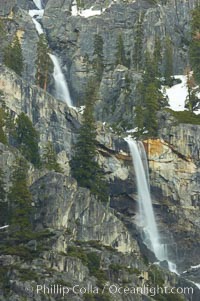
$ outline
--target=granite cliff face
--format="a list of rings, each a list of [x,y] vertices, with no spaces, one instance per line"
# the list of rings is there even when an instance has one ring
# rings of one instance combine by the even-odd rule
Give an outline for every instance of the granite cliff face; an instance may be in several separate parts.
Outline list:
[[[88,253],[97,252],[102,260],[103,269],[110,275],[109,282],[117,281],[110,266],[119,264],[117,268],[121,269],[128,264],[135,272],[128,277],[127,272],[123,271],[125,279],[139,285],[137,273],[147,273],[147,279],[151,273],[141,259],[144,253],[150,259],[155,260],[142,243],[140,231],[135,218],[138,206],[134,172],[131,159],[126,142],[122,138],[111,132],[105,125],[98,123],[97,127],[99,147],[98,159],[103,167],[109,183],[111,199],[110,204],[115,210],[103,205],[95,200],[86,189],[78,188],[76,183],[71,177],[69,162],[72,150],[72,145],[76,138],[76,132],[82,117],[74,108],[69,109],[65,104],[56,100],[50,95],[42,90],[28,84],[7,69],[1,68],[0,89],[4,91],[4,98],[9,109],[15,114],[25,111],[29,116],[40,133],[40,146],[42,147],[48,140],[52,140],[57,150],[59,161],[64,169],[64,175],[43,170],[38,172],[30,164],[29,173],[29,181],[36,211],[34,221],[37,231],[49,227],[54,234],[53,238],[48,238],[47,250],[40,250],[41,261],[33,258],[34,271],[42,277],[44,271],[40,267],[41,263],[45,265],[45,269],[51,266],[52,272],[46,279],[49,284],[55,282],[59,276],[59,271],[63,273],[62,279],[66,282],[71,277],[70,286],[77,282],[83,284],[86,277],[90,281],[91,274],[82,262],[67,251],[73,241],[78,251]],[[180,125],[168,131],[163,128],[163,134],[173,138],[169,142],[167,136],[162,139],[144,141],[149,160],[152,196],[158,223],[163,239],[168,245],[169,257],[176,262],[180,271],[186,270],[192,265],[198,265],[199,233],[199,160],[196,148],[199,142],[198,135],[198,126]],[[16,154],[8,148],[1,145],[1,165],[6,171],[7,182],[9,183],[12,167]],[[10,300],[20,293],[29,282],[23,283],[19,276],[21,271],[14,269],[12,277],[13,281],[11,287],[13,294]],[[6,269],[15,260],[25,270],[29,267],[17,257],[13,259],[7,255],[2,255],[1,260]],[[38,295],[33,292],[24,295],[31,300],[40,300]],[[199,277],[189,273],[189,278],[195,282],[199,282]],[[31,248],[38,250],[39,246],[33,240]],[[192,141],[186,150],[188,140]],[[35,286],[37,281],[33,278],[32,282]],[[172,282],[172,274],[167,280]],[[117,300],[125,300],[119,296]],[[78,300],[72,295],[72,300]],[[82,245],[76,245],[79,241]]]
[[[37,294],[34,287],[41,282],[47,285],[57,284],[71,287],[77,284],[84,287],[90,284],[101,288],[105,283],[132,286],[163,284],[167,286],[193,286],[194,295],[185,295],[183,300],[199,301],[199,290],[185,278],[200,284],[199,268],[189,268],[199,264],[200,228],[200,203],[199,192],[200,188],[199,153],[200,141],[199,126],[182,124],[170,126],[163,124],[160,129],[158,139],[144,140],[149,162],[151,190],[156,219],[163,239],[167,246],[170,259],[176,262],[179,272],[188,271],[179,277],[165,269],[151,264],[156,259],[143,243],[141,232],[137,222],[138,202],[135,175],[127,144],[109,125],[123,120],[131,129],[134,125],[134,112],[135,88],[141,77],[133,63],[133,47],[135,40],[135,25],[139,17],[143,16],[143,52],[147,47],[152,53],[156,34],[160,35],[162,43],[168,34],[172,38],[174,61],[174,73],[182,73],[188,61],[188,50],[190,10],[194,7],[196,1],[166,1],[157,5],[149,1],[106,2],[107,8],[101,15],[88,18],[72,15],[72,0],[44,1],[45,10],[42,22],[51,50],[59,56],[75,104],[82,104],[87,81],[93,75],[92,64],[94,48],[94,36],[97,32],[102,36],[104,43],[104,71],[98,95],[95,113],[98,119],[108,123],[97,122],[98,160],[103,168],[109,186],[110,204],[105,205],[96,200],[87,189],[80,188],[72,177],[69,164],[82,118],[79,108],[71,108],[51,95],[53,88],[48,93],[34,85],[36,52],[38,35],[27,9],[35,9],[33,1],[14,0],[10,1],[0,0],[0,16],[5,23],[9,39],[17,32],[22,46],[25,66],[23,76],[19,77],[4,66],[0,65],[0,90],[5,103],[14,117],[24,111],[32,121],[40,136],[40,151],[48,141],[52,141],[64,173],[49,172],[45,169],[38,170],[29,164],[29,182],[35,212],[33,222],[36,231],[42,231],[49,227],[50,233],[39,240],[33,239],[27,243],[28,254],[22,254],[7,248],[0,258],[3,285],[0,289],[0,301],[27,300],[49,300],[49,296]],[[0,167],[5,169],[6,189],[9,188],[14,161],[19,153],[18,149],[0,144]],[[153,296],[135,295],[101,295],[92,299],[88,299],[80,293],[76,294],[70,293],[66,300],[105,300],[130,301],[155,300]],[[120,31],[123,38],[126,59],[128,66],[116,65],[116,42]],[[104,8],[103,2],[86,0],[85,10],[95,4],[94,9]],[[7,229],[1,229],[0,237],[3,243],[7,237]],[[90,268],[94,261],[99,262],[98,273]],[[59,300],[60,296],[51,296],[52,301]]]
[[[94,38],[95,34],[102,36],[104,44],[103,51],[104,72],[99,92],[99,99],[97,104],[96,113],[99,120],[111,122],[115,124],[120,122],[128,124],[130,128],[134,127],[133,116],[133,110],[135,99],[135,90],[137,83],[141,75],[136,72],[136,67],[134,63],[134,46],[136,42],[136,25],[139,20],[143,20],[141,25],[143,29],[142,38],[142,55],[147,48],[152,53],[154,49],[155,37],[158,36],[161,38],[162,54],[163,60],[161,69],[163,69],[165,62],[164,57],[165,39],[169,36],[172,42],[173,52],[173,56],[174,74],[182,74],[188,63],[188,45],[190,38],[190,34],[189,21],[191,16],[190,11],[195,5],[195,0],[183,1],[164,1],[160,4],[154,4],[150,1],[107,1],[106,3],[97,1],[84,1],[84,9],[90,8],[103,10],[101,15],[86,18],[82,16],[74,16],[73,11],[74,4],[73,0],[57,1],[50,0],[42,2],[45,7],[44,17],[38,22],[42,23],[43,27],[51,48],[60,58],[65,76],[68,81],[71,95],[76,105],[83,104],[86,84],[89,78],[94,75],[92,64],[94,56]],[[38,37],[34,25],[28,13],[28,9],[35,8],[33,1],[22,1],[22,0],[6,2],[2,0],[0,15],[4,18],[8,17],[7,26],[10,32],[10,38],[18,29],[20,33],[23,51],[25,67],[23,77],[34,83],[36,52]],[[125,66],[117,66],[116,61],[117,50],[116,50],[119,34],[121,34],[124,47],[124,54],[128,71]],[[125,101],[125,115],[123,109]]]

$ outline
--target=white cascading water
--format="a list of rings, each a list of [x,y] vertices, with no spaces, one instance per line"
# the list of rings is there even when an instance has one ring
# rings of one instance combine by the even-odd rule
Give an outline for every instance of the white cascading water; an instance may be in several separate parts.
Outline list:
[[[67,83],[65,79],[65,77],[60,66],[60,64],[58,58],[53,54],[49,54],[54,66],[54,71],[53,76],[55,83],[55,87],[56,93],[55,97],[59,99],[64,102],[66,102],[68,106],[73,106],[72,103],[72,99],[71,99]],[[44,34],[44,31],[41,25],[35,18],[42,19],[44,13],[44,9],[42,7],[42,1],[40,0],[33,0],[33,1],[38,9],[30,10],[29,11],[29,15],[31,16],[36,29],[39,35]]]
[[[165,259],[168,263],[168,266],[170,271],[178,274],[176,270],[176,265],[168,260],[167,250],[165,245],[160,243],[160,239],[159,234],[157,227],[153,209],[152,202],[149,189],[148,180],[148,175],[146,167],[147,163],[143,164],[141,157],[145,158],[144,162],[147,162],[146,155],[143,147],[141,147],[141,142],[139,142],[139,147],[136,141],[129,137],[124,139],[128,143],[131,154],[135,172],[137,185],[138,194],[139,210],[139,224],[143,227],[144,235],[144,242],[150,250],[152,250],[159,261],[164,261]],[[146,173],[144,172],[146,168]]]
[[[33,1],[38,9],[41,10],[42,8],[42,1],[40,0],[33,0]]]
[[[54,71],[53,75],[55,83],[56,93],[57,94],[55,96],[59,99],[67,103],[68,106],[72,106],[72,102],[69,91],[68,86],[63,73],[60,66],[58,59],[55,55],[51,54],[49,54],[50,57],[54,65]]]

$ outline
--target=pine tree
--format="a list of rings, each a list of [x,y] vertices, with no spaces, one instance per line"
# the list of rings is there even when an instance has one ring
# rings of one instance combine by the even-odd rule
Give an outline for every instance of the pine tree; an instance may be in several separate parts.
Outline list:
[[[16,137],[17,143],[22,153],[26,159],[36,166],[39,167],[40,163],[39,149],[38,145],[38,141],[39,137],[37,132],[33,126],[31,120],[22,112],[18,117],[16,121]]]
[[[4,174],[2,169],[0,167],[0,226],[2,226],[8,223],[8,204],[6,198],[5,183],[4,178]]]
[[[36,85],[37,85],[43,89],[46,90],[50,79],[50,76],[53,71],[53,64],[48,54],[50,51],[47,41],[44,34],[42,34],[39,36],[39,40],[37,46],[37,51],[36,68],[36,72],[35,79]]]
[[[1,106],[0,109],[0,142],[4,144],[7,144],[7,139],[4,128],[5,128],[6,122],[6,115],[5,111]]]
[[[136,70],[140,70],[142,66],[142,57],[143,39],[143,25],[144,13],[140,14],[136,23],[134,35],[134,41],[133,58],[133,63],[136,69]]]
[[[13,70],[19,75],[21,76],[23,71],[23,58],[21,45],[17,36],[17,34],[14,38],[14,39],[4,50],[4,54],[3,61],[6,66]]]
[[[200,84],[200,5],[198,4],[196,8],[193,10],[192,14],[191,27],[191,31],[192,39],[190,45],[189,51],[190,57],[190,62],[192,69],[194,73],[194,78],[197,84]]]
[[[31,220],[32,212],[33,212],[32,205],[32,198],[28,187],[27,178],[28,166],[26,162],[23,158],[18,158],[14,165],[14,170],[12,176],[12,185],[9,191],[8,196],[10,204],[10,227],[11,231],[15,237],[21,240],[28,237],[32,230]]]
[[[80,186],[90,189],[92,194],[96,195],[101,201],[107,201],[108,197],[105,182],[103,178],[103,172],[98,163],[96,159],[97,151],[96,133],[95,122],[93,114],[93,109],[96,96],[96,90],[95,92],[96,83],[90,82],[87,89],[86,96],[85,109],[83,115],[83,122],[78,133],[77,141],[75,145],[74,152],[71,162],[72,173],[75,178]]]
[[[126,63],[125,52],[123,40],[121,32],[118,36],[117,42],[116,45],[117,52],[116,53],[116,65],[118,65],[118,64],[126,66],[127,65]]]
[[[165,60],[164,69],[164,73],[165,81],[166,85],[171,86],[173,83],[173,77],[172,79],[173,73],[173,51],[171,39],[168,37],[166,37],[165,44],[165,52],[164,56]]]
[[[145,104],[146,108],[144,118],[144,126],[148,131],[148,136],[152,137],[157,136],[158,125],[157,120],[157,114],[156,116],[159,106],[158,104],[159,100],[159,93],[157,88],[155,84],[152,81],[147,87],[145,93]]]
[[[153,55],[156,69],[157,73],[156,77],[160,77],[160,67],[162,60],[162,53],[161,55],[162,48],[161,41],[159,36],[156,36],[155,38],[154,51]]]
[[[157,111],[162,108],[167,104],[165,99],[160,91],[161,87],[160,81],[157,77],[157,67],[154,58],[152,59],[149,53],[147,51],[145,61],[145,69],[142,77],[142,81],[138,84],[137,89],[137,96],[135,110],[135,124],[138,128],[137,137],[141,137],[145,131],[145,136],[153,137],[157,136],[158,125],[157,122]]]
[[[194,77],[190,69],[191,68],[187,68],[186,70],[187,82],[187,86],[188,94],[185,102],[185,106],[190,112],[194,112],[195,110],[199,109],[200,105],[200,100],[197,95],[199,93],[199,89],[195,82]]]
[[[42,158],[43,164],[46,168],[50,170],[54,170],[56,172],[62,172],[62,170],[60,166],[57,162],[57,158],[56,153],[53,146],[52,142],[49,141],[45,147],[44,150],[43,156]]]
[[[103,59],[104,61],[103,50],[103,41],[102,37],[98,34],[95,34],[94,39],[94,46],[93,59],[92,64],[93,62],[93,67],[95,71],[95,75],[97,82],[99,82],[101,81],[104,69],[104,64]]]

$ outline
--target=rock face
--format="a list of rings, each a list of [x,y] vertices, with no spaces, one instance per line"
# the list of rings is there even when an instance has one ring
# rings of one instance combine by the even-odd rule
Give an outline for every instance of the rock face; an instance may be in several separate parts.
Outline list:
[[[108,121],[114,124],[120,123],[123,129],[125,123],[128,128],[134,128],[133,116],[134,118],[135,89],[141,75],[137,73],[134,61],[134,50],[136,38],[136,25],[139,19],[143,19],[142,24],[143,31],[142,36],[142,58],[147,48],[152,54],[154,47],[155,39],[158,35],[161,39],[163,62],[162,70],[164,66],[164,57],[165,37],[170,37],[173,46],[174,74],[183,73],[188,63],[188,42],[190,38],[190,32],[189,23],[191,15],[189,11],[195,7],[195,0],[184,1],[180,0],[174,1],[164,1],[160,4],[155,4],[150,1],[109,1],[105,3],[89,0],[84,2],[84,8],[103,9],[102,14],[88,18],[72,15],[72,8],[75,3],[71,0],[60,1],[42,1],[45,10],[43,19],[38,21],[42,23],[51,49],[59,56],[64,74],[67,79],[73,101],[77,105],[83,104],[85,95],[85,88],[89,78],[94,76],[93,60],[94,56],[94,37],[97,33],[103,37],[103,52],[104,72],[101,82],[96,109],[96,115],[99,120]],[[10,21],[8,25],[11,39],[18,29],[22,30],[21,42],[24,59],[24,70],[23,77],[33,83],[35,79],[37,47],[38,35],[31,18],[28,14],[28,9],[35,9],[33,1],[16,0],[6,1],[1,0],[0,4],[2,17],[6,19],[9,14]],[[126,66],[117,67],[117,43],[119,36],[119,30],[122,37]]]
[[[40,136],[40,151],[50,140],[54,144],[59,162],[64,170],[64,174],[49,172],[45,169],[37,170],[29,163],[29,183],[33,198],[34,216],[33,221],[38,238],[34,237],[16,248],[11,245],[3,249],[0,242],[0,285],[0,297],[0,301],[27,300],[34,301],[49,300],[49,296],[37,294],[35,288],[40,280],[48,286],[54,283],[71,287],[76,284],[84,286],[91,284],[102,288],[105,283],[139,287],[145,284],[150,285],[160,284],[170,286],[188,284],[187,277],[194,282],[199,282],[199,270],[191,271],[190,266],[199,264],[200,229],[200,199],[199,160],[200,136],[199,126],[181,124],[167,127],[165,123],[159,133],[160,139],[144,141],[149,161],[152,198],[159,230],[163,240],[167,246],[170,259],[176,263],[179,271],[189,270],[181,278],[146,261],[154,262],[155,258],[143,243],[137,220],[138,201],[134,170],[126,142],[111,129],[108,123],[97,122],[98,160],[103,169],[109,185],[110,204],[102,204],[91,195],[87,189],[80,188],[71,176],[69,161],[73,153],[73,147],[82,118],[77,109],[69,107],[38,87],[34,85],[36,51],[38,35],[27,9],[35,9],[34,1],[16,0],[6,1],[0,0],[0,16],[6,26],[9,43],[17,33],[22,46],[25,67],[22,78],[0,65],[0,87],[6,104],[14,117],[24,111],[31,119]],[[51,49],[59,56],[75,104],[83,104],[86,85],[90,77],[94,76],[93,62],[94,54],[94,35],[98,33],[103,39],[104,72],[100,85],[96,107],[96,118],[116,125],[120,120],[121,126],[134,127],[134,108],[136,87],[141,78],[141,74],[137,72],[134,63],[135,26],[138,19],[143,16],[143,53],[147,48],[151,53],[154,48],[155,35],[159,34],[163,47],[165,38],[168,34],[172,40],[174,56],[174,73],[182,72],[187,63],[190,11],[196,3],[191,0],[163,1],[162,5],[154,4],[150,1],[107,1],[107,9],[99,16],[87,18],[72,15],[72,0],[55,0],[42,1],[46,6],[42,23]],[[0,167],[5,170],[6,190],[9,189],[13,162],[20,152],[12,147],[0,144]],[[98,296],[95,300],[138,301],[153,300],[153,297],[141,295]],[[123,40],[126,66],[116,63],[116,46],[120,30]],[[90,8],[94,3],[95,9],[104,8],[102,1],[86,0],[84,8]],[[88,300],[81,293],[68,295],[69,300],[77,301]],[[1,242],[7,244],[8,230],[1,228],[0,233]],[[199,301],[199,291],[195,292],[192,301]],[[62,296],[50,296],[51,301],[60,300]],[[185,296],[184,300],[191,301],[191,296]],[[98,268],[94,271],[95,264],[99,262]],[[44,232],[47,227],[49,232]]]
[[[44,227],[60,229],[61,228],[70,229],[73,234],[75,240],[86,241],[90,241],[94,240],[99,241],[104,245],[115,247],[119,252],[140,252],[137,243],[133,244],[127,231],[119,220],[115,216],[111,209],[105,207],[90,196],[89,192],[85,189],[77,188],[77,184],[71,180],[59,174],[52,173],[43,177],[34,183],[31,189],[36,208],[38,208],[38,211],[35,223],[39,228],[41,223]]]
[[[161,140],[151,140],[147,141],[149,164],[151,171],[151,175],[152,189],[155,201],[161,206],[161,212],[159,216],[164,217],[164,225],[162,225],[163,231],[167,224],[171,233],[173,233],[175,243],[171,246],[178,265],[182,268],[193,265],[198,264],[199,258],[196,247],[199,248],[200,238],[199,233],[200,221],[199,216],[200,204],[199,193],[200,189],[199,166],[199,155],[198,151],[199,139],[199,126],[185,125],[180,125],[167,130],[163,130],[163,135],[168,143]],[[168,136],[166,135],[166,131],[168,131]]]
[[[80,104],[83,102],[85,87],[89,77],[93,76],[94,72],[92,65],[94,50],[94,35],[97,33],[103,37],[104,71],[100,89],[99,104],[96,109],[98,118],[102,120],[110,119],[113,122],[120,121],[120,118],[126,118],[119,111],[123,103],[126,103],[125,109],[131,121],[133,114],[132,108],[134,105],[135,88],[139,75],[135,75],[134,53],[136,22],[143,16],[143,46],[142,53],[147,49],[152,53],[154,48],[155,38],[158,35],[161,39],[163,58],[164,56],[164,47],[166,35],[172,39],[174,63],[174,73],[178,74],[182,73],[188,62],[188,42],[190,38],[189,34],[190,30],[189,27],[190,11],[195,5],[194,0],[186,1],[166,1],[161,5],[157,5],[153,4],[149,1],[140,1],[128,2],[117,1],[105,10],[101,15],[87,18],[71,15],[71,1],[61,1],[55,2],[50,0],[46,7],[44,17],[42,21],[47,33],[50,44],[53,49],[60,49],[59,53],[69,84],[72,96],[75,104]],[[129,68],[129,75],[127,72],[119,74],[116,64],[116,51],[117,40],[119,36],[119,27],[123,40],[125,57]],[[129,76],[130,86],[130,90],[127,94],[127,88],[125,88],[124,75]],[[87,1],[85,7],[91,7],[97,1]],[[53,20],[56,20],[56,24],[52,27]]]

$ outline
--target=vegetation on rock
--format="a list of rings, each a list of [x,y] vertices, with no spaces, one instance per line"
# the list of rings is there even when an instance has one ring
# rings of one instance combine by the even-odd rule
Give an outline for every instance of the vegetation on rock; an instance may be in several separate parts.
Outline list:
[[[33,164],[38,167],[39,167],[40,163],[40,159],[38,143],[39,139],[38,134],[29,118],[26,114],[22,112],[18,117],[16,121],[16,138],[17,144],[25,158]]]
[[[52,142],[48,141],[43,151],[42,162],[44,167],[50,170],[54,170],[56,172],[62,172],[62,170],[59,164],[58,165],[56,153]]]
[[[108,199],[107,191],[102,169],[100,167],[96,157],[97,155],[97,148],[96,135],[95,120],[93,114],[93,110],[96,97],[96,82],[90,82],[87,89],[85,105],[85,109],[83,115],[83,122],[79,130],[78,135],[77,141],[74,147],[74,154],[72,158],[71,163],[72,173],[75,178],[80,186],[90,189],[91,193],[95,195],[102,201],[107,201]]]
[[[9,204],[9,215],[11,236],[17,239],[23,240],[25,237],[26,239],[32,228],[31,223],[32,205],[32,198],[28,187],[27,178],[28,166],[26,161],[22,158],[18,158],[15,163],[14,170],[12,176],[12,185],[10,189],[8,194]]]
[[[199,3],[193,11],[192,11],[191,30],[192,39],[189,45],[189,49],[190,59],[191,66],[194,73],[194,78],[197,84],[200,84],[200,7]]]
[[[104,44],[103,39],[100,34],[95,34],[94,39],[94,45],[93,60],[92,62],[94,70],[95,70],[95,75],[97,82],[99,82],[101,81],[104,69],[104,64],[103,59],[104,61],[103,50],[103,46]]]
[[[9,68],[13,70],[19,75],[21,76],[23,71],[23,57],[21,45],[17,35],[16,34],[12,42],[7,45],[4,50],[4,54],[3,61],[5,65]]]
[[[50,75],[52,74],[53,70],[53,64],[48,54],[50,51],[47,40],[46,39],[44,34],[42,34],[39,36],[39,40],[37,46],[37,51],[36,68],[35,83],[40,87],[45,90],[47,90],[47,87],[50,81]]]

